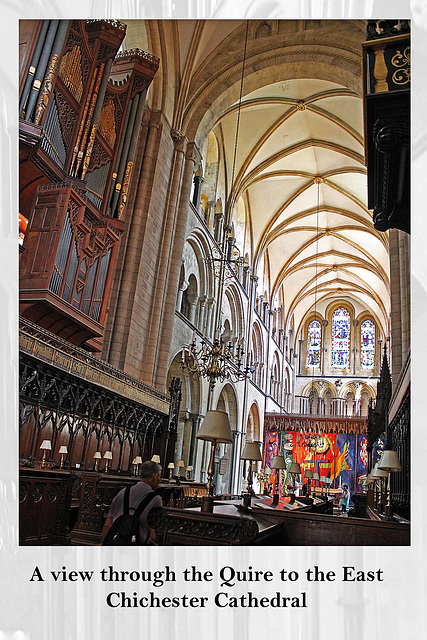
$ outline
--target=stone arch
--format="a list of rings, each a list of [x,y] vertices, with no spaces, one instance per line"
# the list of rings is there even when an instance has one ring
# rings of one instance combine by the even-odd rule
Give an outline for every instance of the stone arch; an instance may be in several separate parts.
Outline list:
[[[301,44],[300,33],[287,33],[286,44],[278,48],[275,36],[249,40],[248,46],[244,87],[245,94],[277,81],[278,76],[283,81],[300,78],[315,78],[338,83],[354,91],[356,95],[361,95],[359,55],[354,51],[359,49],[365,37],[357,26],[353,24],[353,33],[348,33],[346,40],[335,47],[331,45],[331,35],[336,36],[336,21],[325,21],[318,30],[314,30],[309,44]],[[183,130],[189,139],[203,140],[207,135],[222,112],[237,101],[239,97],[243,46],[237,46],[244,41],[245,24],[241,25],[213,51],[193,87],[193,95],[183,123]],[[233,62],[231,67],[230,51],[233,51]]]
[[[225,411],[228,415],[232,432],[238,431],[239,417],[237,395],[234,387],[229,381],[222,386],[219,394],[216,407],[219,410]],[[221,476],[216,473],[217,481],[216,491],[220,493],[224,493],[230,485],[231,481],[234,442],[229,444],[219,444],[219,454],[220,458],[225,457],[228,461],[227,472]]]
[[[251,406],[248,414],[246,436],[247,440],[253,442],[261,442],[261,431],[260,418],[258,406],[256,402],[253,402]]]

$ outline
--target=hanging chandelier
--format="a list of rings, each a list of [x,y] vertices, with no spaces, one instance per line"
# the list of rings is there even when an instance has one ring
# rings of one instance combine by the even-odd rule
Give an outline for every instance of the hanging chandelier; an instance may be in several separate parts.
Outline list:
[[[202,377],[209,379],[211,390],[219,379],[222,383],[225,379],[235,382],[242,380],[253,370],[251,367],[243,367],[243,357],[244,353],[243,342],[243,338],[239,339],[236,348],[232,341],[227,344],[222,342],[218,335],[212,344],[203,337],[198,347],[194,336],[192,342],[187,348],[182,350],[181,363],[181,368],[185,373],[193,375],[195,378]]]
[[[218,379],[221,382],[228,380],[232,382],[237,382],[246,378],[254,369],[249,366],[244,366],[243,356],[245,355],[243,336],[239,337],[237,344],[233,341],[226,342],[222,337],[222,303],[226,281],[237,276],[238,269],[245,262],[235,245],[235,240],[231,235],[231,211],[234,204],[234,179],[243,91],[243,83],[245,70],[249,20],[247,21],[238,107],[231,182],[231,191],[225,207],[225,223],[223,227],[221,242],[213,246],[211,254],[206,260],[218,284],[216,300],[215,331],[213,343],[202,335],[199,345],[196,340],[196,332],[193,333],[192,341],[189,346],[183,348],[180,365],[183,372],[196,378],[203,377],[209,379],[209,387],[211,393]]]

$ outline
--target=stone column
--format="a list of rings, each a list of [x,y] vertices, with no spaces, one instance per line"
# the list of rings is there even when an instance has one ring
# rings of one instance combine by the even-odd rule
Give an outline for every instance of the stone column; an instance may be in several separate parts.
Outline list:
[[[201,189],[203,181],[203,177],[195,175],[193,179],[194,184],[194,188],[193,197],[192,203],[198,212],[199,212],[200,208]]]
[[[184,281],[178,291],[178,293],[176,307],[178,311],[181,311],[181,309],[183,293],[185,291],[189,284],[188,282]]]
[[[111,337],[109,347],[104,348],[103,357],[112,364],[138,377],[140,357],[137,361],[128,357],[129,345],[137,330],[140,342],[144,344],[147,330],[146,322],[143,318],[139,323],[139,314],[135,304],[135,293],[142,273],[144,273],[146,292],[145,310],[151,307],[151,289],[154,273],[147,274],[145,267],[146,253],[143,248],[149,234],[151,249],[157,255],[161,240],[161,221],[158,214],[164,211],[165,201],[163,194],[159,197],[158,207],[152,206],[152,195],[158,185],[156,178],[159,174],[156,170],[159,160],[159,148],[167,146],[168,140],[164,132],[165,124],[162,112],[156,112],[150,116],[142,163],[134,205],[131,209],[132,217],[126,220],[127,230],[126,242],[122,239],[119,248],[119,254],[110,302],[110,314],[111,324],[107,321],[107,332]],[[169,173],[170,167],[165,165],[162,170]],[[165,155],[169,154],[169,149],[165,148]]]
[[[183,171],[180,181],[180,195],[176,202],[167,231],[164,235],[165,240],[170,241],[170,249],[162,254],[161,274],[159,278],[158,293],[161,301],[155,311],[157,320],[151,333],[155,370],[153,382],[158,389],[165,389],[170,348],[172,339],[175,305],[183,253],[189,207],[189,198],[191,186],[191,180],[196,162],[200,156],[194,143],[185,144],[186,140],[182,136],[177,140],[177,144],[182,145]]]
[[[214,218],[214,237],[217,243],[221,242],[222,237],[223,217],[223,213],[221,212],[216,212]]]
[[[175,446],[174,458],[175,470],[178,461],[182,459],[183,453],[184,439],[185,429],[186,423],[189,417],[189,413],[186,411],[180,411],[179,416],[177,430],[177,434]]]
[[[298,364],[298,374],[301,375],[302,375],[302,363],[303,343],[303,339],[300,339],[299,342]]]
[[[197,322],[197,327],[205,336],[206,313],[206,309],[207,297],[206,295],[204,296],[199,297],[198,313]]]
[[[187,299],[189,304],[189,310],[188,319],[195,327],[196,323],[196,313],[198,298],[197,294],[192,294],[194,295],[188,295]]]

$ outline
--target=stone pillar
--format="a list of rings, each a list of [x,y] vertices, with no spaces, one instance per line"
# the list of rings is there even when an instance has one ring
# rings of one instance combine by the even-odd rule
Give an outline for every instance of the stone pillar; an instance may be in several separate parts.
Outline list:
[[[155,261],[160,250],[162,236],[160,215],[164,213],[166,193],[158,194],[158,202],[155,207],[152,202],[152,196],[158,187],[158,177],[159,149],[163,147],[165,157],[171,152],[168,147],[170,140],[164,130],[167,126],[161,112],[151,114],[147,127],[147,133],[141,169],[138,179],[138,186],[133,206],[128,209],[132,211],[132,217],[126,220],[127,229],[126,243],[124,237],[119,246],[119,252],[110,301],[110,312],[108,318],[106,335],[111,336],[108,348],[104,346],[103,357],[113,365],[138,377],[142,360],[142,354],[148,329],[146,321],[135,304],[135,293],[142,277],[145,281],[145,298],[144,312],[151,307],[152,301],[151,297],[155,274],[146,272],[147,260]],[[139,342],[139,358],[133,358],[129,352],[137,333]],[[149,235],[150,252],[144,250]],[[168,174],[171,167],[165,165],[161,168]]]
[[[246,265],[246,266],[243,267],[243,281],[242,283],[244,288],[246,292],[248,292],[249,282],[250,271],[250,267]]]
[[[206,309],[207,295],[199,297],[197,324],[198,329],[205,335],[204,332],[206,317]]]
[[[196,323],[196,310],[197,308],[198,296],[195,294],[191,295],[188,295],[187,299],[189,304],[189,310],[188,319],[195,327]]]
[[[165,241],[171,250],[163,252],[158,285],[159,303],[155,310],[157,321],[154,325],[151,333],[155,372],[152,383],[159,389],[165,389],[170,348],[173,330],[175,303],[179,281],[183,250],[185,242],[186,228],[189,208],[188,204],[191,186],[191,180],[196,162],[200,157],[194,143],[185,144],[186,140],[181,136],[177,141],[177,145],[182,145],[183,171],[180,180],[181,187],[180,196],[176,201],[167,231],[164,235]]]
[[[301,375],[302,375],[302,363],[303,343],[303,339],[300,339],[299,342],[298,364],[298,374]]]
[[[183,459],[184,436],[185,432],[186,423],[189,418],[189,413],[186,411],[180,411],[177,428],[177,434],[175,446],[174,459],[175,469],[179,460]]]
[[[195,175],[193,179],[194,187],[193,198],[192,203],[195,208],[199,213],[200,205],[201,189],[203,181],[203,177]]]
[[[216,242],[220,243],[222,238],[223,217],[223,213],[221,212],[216,212],[214,218],[214,237],[216,241]]]
[[[188,282],[184,281],[178,291],[178,293],[176,307],[178,311],[181,311],[183,293],[188,286],[189,284]]]

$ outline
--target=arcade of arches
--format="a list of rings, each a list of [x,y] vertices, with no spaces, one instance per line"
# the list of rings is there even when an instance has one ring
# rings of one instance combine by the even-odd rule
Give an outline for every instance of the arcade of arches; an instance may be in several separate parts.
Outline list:
[[[210,265],[226,229],[229,262],[221,308],[221,340],[235,350],[243,344],[245,365],[251,370],[245,380],[216,382],[209,403],[229,416],[234,442],[217,446],[215,484],[217,494],[240,494],[244,474],[240,454],[247,440],[262,443],[264,466],[299,429],[320,424],[340,454],[338,439],[346,437],[347,461],[323,466],[337,485],[350,478],[353,492],[363,491],[361,480],[385,443],[387,425],[400,414],[408,399],[410,342],[409,289],[409,234],[399,228],[375,229],[368,204],[365,148],[363,67],[367,22],[356,20],[183,21],[131,20],[125,23],[110,21],[67,22],[58,55],[62,55],[54,91],[32,111],[26,81],[45,23],[21,21],[21,216],[30,222],[22,234],[20,311],[22,316],[22,335],[44,344],[52,333],[71,359],[78,360],[85,349],[90,367],[135,389],[126,396],[136,405],[122,409],[94,402],[91,417],[71,427],[70,411],[58,411],[62,390],[32,413],[36,383],[29,370],[36,360],[34,349],[23,365],[22,444],[21,461],[37,457],[42,440],[53,440],[52,461],[59,465],[58,446],[67,445],[70,467],[90,468],[95,451],[113,450],[110,472],[131,469],[132,457],[141,453],[144,460],[161,451],[162,463],[183,461],[197,483],[204,481],[210,447],[195,437],[208,408],[209,382],[182,373],[181,356],[193,339],[213,341],[218,300],[218,279]],[[36,273],[35,266],[43,230],[53,238],[60,225],[48,222],[58,194],[70,203],[60,242],[69,234],[76,242],[68,257],[59,247]],[[90,396],[102,379],[85,375],[72,393]],[[181,379],[180,406],[171,419],[169,389]],[[386,388],[390,377],[388,413],[377,401],[377,390]],[[147,421],[143,437],[127,434],[126,428]],[[376,421],[375,407],[382,412],[367,448],[367,423]],[[109,52],[97,67],[101,47],[120,48],[116,58]],[[97,99],[91,100],[91,82],[105,97],[97,112]],[[408,497],[401,490],[402,515],[409,517]],[[104,83],[94,72],[104,66],[110,70]],[[148,409],[151,417],[138,417],[138,402]],[[74,83],[75,68],[80,69],[81,89]],[[94,144],[90,147],[90,128],[94,122]],[[39,375],[48,375],[40,358]],[[72,118],[82,123],[74,132]],[[111,393],[121,393],[118,381]],[[72,447],[83,433],[83,443]]]

